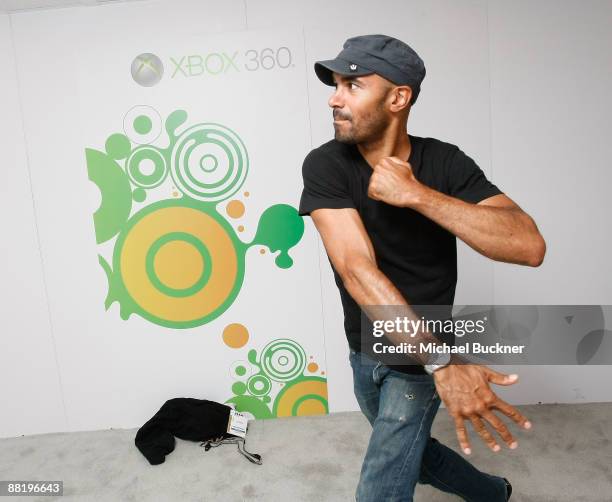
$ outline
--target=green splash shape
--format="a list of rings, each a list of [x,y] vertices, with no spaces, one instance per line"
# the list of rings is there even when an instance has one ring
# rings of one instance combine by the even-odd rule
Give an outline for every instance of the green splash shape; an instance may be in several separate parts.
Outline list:
[[[303,219],[295,208],[289,205],[283,204],[277,204],[270,207],[263,212],[260,218],[257,231],[254,239],[250,245],[266,245],[272,253],[281,250],[275,261],[277,266],[284,269],[289,268],[293,265],[293,260],[288,253],[289,249],[297,244],[303,235],[304,231],[304,223]]]
[[[106,312],[115,301],[119,302],[120,306],[120,317],[126,321],[134,307],[127,307],[127,304],[131,302],[125,298],[127,294],[122,286],[121,279],[117,274],[113,273],[111,266],[107,262],[101,255],[98,255],[100,264],[106,274],[108,283],[108,290],[104,305]]]
[[[109,136],[105,144],[105,149],[108,155],[112,158],[116,160],[124,159],[128,157],[130,153],[131,148],[131,144],[129,140],[125,134],[117,133]]]
[[[86,148],[86,159],[89,179],[96,184],[101,193],[101,204],[94,214],[94,223],[97,243],[100,244],[107,241],[117,235],[129,217],[132,206],[132,192],[129,179],[119,164],[107,154],[93,149]]]
[[[252,349],[248,351],[247,357],[249,362],[257,366],[261,371],[261,367],[257,359],[257,353],[256,349]]]
[[[107,312],[111,306],[116,300],[120,305],[120,315],[122,319],[126,320],[134,309],[133,305],[122,284],[120,276],[112,271],[111,267],[101,255],[98,255],[100,264],[106,274],[108,283],[108,290],[104,305]]]
[[[105,310],[109,310],[108,309],[114,300],[112,292],[113,275],[112,270],[110,266],[103,257],[102,255],[98,255],[99,263],[103,269],[106,274],[107,280],[107,285],[108,289],[107,296],[105,300]]]
[[[236,410],[239,412],[249,412],[257,419],[262,419],[275,418],[268,406],[260,399],[252,396],[241,395],[243,396],[234,396],[224,402],[227,403],[232,403],[236,405]]]
[[[172,112],[167,118],[165,122],[165,127],[172,145],[177,137],[175,133],[176,129],[187,120],[187,111],[179,109]]]

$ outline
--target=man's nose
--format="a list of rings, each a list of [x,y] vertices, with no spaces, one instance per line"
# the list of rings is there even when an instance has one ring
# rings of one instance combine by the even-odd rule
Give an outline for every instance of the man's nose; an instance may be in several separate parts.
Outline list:
[[[328,101],[328,105],[332,108],[336,108],[337,107],[341,108],[343,105],[341,90],[337,88],[334,92],[330,97]]]

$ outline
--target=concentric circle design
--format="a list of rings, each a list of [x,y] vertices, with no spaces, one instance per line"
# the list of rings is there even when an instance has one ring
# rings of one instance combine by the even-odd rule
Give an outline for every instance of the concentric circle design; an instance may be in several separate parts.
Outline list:
[[[306,365],[306,355],[302,347],[297,343],[289,339],[278,339],[267,345],[263,350],[261,356],[261,365],[263,370],[271,379],[281,382],[285,382],[294,379],[302,374]]]
[[[196,125],[186,130],[177,139],[173,147],[171,157],[171,175],[178,188],[185,194],[195,199],[205,201],[220,201],[232,196],[244,183],[248,170],[248,154],[246,148],[241,140],[233,131],[219,124],[205,123]]]
[[[325,379],[317,377],[308,377],[284,388],[275,399],[273,415],[278,417],[316,415],[328,413],[328,401],[327,384]]]
[[[272,385],[270,379],[264,375],[260,374],[256,374],[249,378],[247,382],[247,388],[250,394],[256,396],[263,396],[269,393],[271,389]]]
[[[124,132],[131,141],[137,144],[143,145],[153,143],[159,136],[163,129],[162,119],[159,113],[152,107],[145,105],[136,105],[129,110],[124,117],[123,124]],[[144,123],[148,124],[146,128],[142,127]]]
[[[193,235],[182,232],[171,232],[162,236],[153,243],[147,252],[146,261],[147,274],[154,286],[160,291],[170,296],[181,297],[191,296],[204,287],[210,278],[212,270],[212,259],[206,245]],[[175,256],[181,256],[184,263],[190,263],[190,267],[176,267],[173,262]],[[171,284],[177,282],[186,282],[190,279],[185,275],[191,275],[193,279],[190,284],[177,285]],[[165,277],[160,278],[159,271],[165,271]],[[192,246],[192,250],[185,249],[185,244]],[[177,249],[177,245],[183,245],[183,249]],[[200,256],[193,257],[193,251]]]
[[[115,270],[119,270],[125,290],[141,310],[145,317],[177,324],[197,325],[215,318],[229,306],[239,291],[243,276],[243,266],[235,245],[225,228],[212,216],[193,207],[178,205],[170,205],[165,201],[155,206],[131,224],[117,244],[115,251]]]
[[[130,155],[126,162],[126,169],[131,181],[136,185],[140,187],[149,189],[157,187],[163,182],[167,175],[168,171],[166,161],[163,154],[157,148],[149,146],[142,146],[134,150]]]

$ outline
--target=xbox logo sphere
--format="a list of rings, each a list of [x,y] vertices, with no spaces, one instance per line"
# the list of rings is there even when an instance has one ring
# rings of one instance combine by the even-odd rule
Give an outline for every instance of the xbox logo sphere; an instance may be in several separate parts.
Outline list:
[[[162,61],[156,55],[149,53],[144,53],[137,56],[132,63],[131,68],[131,73],[134,81],[143,86],[148,87],[154,86],[156,84],[162,79],[164,69]]]

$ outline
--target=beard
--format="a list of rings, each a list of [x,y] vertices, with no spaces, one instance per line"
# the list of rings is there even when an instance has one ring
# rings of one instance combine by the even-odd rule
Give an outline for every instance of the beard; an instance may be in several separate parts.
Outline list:
[[[357,119],[350,115],[345,114],[336,109],[334,112],[334,118],[339,119],[344,119],[349,122],[343,126],[335,126],[335,139],[342,143],[353,145],[372,141],[382,136],[389,123],[389,119],[385,113],[383,105],[384,100],[381,100],[374,110]]]

